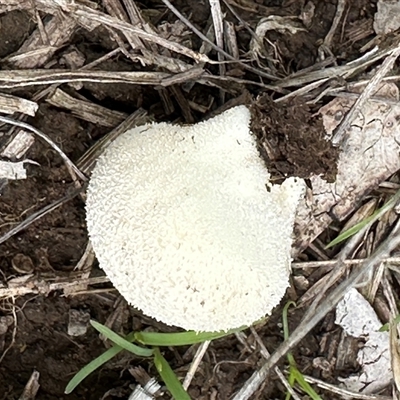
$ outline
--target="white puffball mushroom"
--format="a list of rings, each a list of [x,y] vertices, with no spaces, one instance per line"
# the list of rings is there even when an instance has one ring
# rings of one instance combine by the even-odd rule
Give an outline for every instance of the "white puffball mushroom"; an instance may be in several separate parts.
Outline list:
[[[87,196],[87,224],[90,238],[99,263],[114,285],[130,304],[157,320],[189,330],[202,331],[222,331],[250,325],[270,312],[280,302],[289,284],[290,256],[294,218],[298,201],[303,192],[304,181],[290,177],[281,186],[269,184],[269,174],[256,146],[256,140],[249,130],[250,112],[244,105],[231,109],[209,120],[190,126],[181,126],[164,123],[149,124],[129,130],[114,141],[98,159],[89,184]]]

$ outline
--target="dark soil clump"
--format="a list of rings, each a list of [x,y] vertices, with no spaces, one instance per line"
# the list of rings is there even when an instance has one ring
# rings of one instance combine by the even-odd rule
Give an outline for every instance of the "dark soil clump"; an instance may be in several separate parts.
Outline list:
[[[320,175],[329,182],[334,182],[337,171],[337,161],[339,153],[338,148],[333,147],[331,143],[324,138],[325,133],[322,119],[312,114],[308,106],[298,100],[290,104],[277,104],[270,100],[267,95],[260,95],[251,105],[252,119],[251,128],[253,133],[257,136],[261,153],[264,157],[274,183],[280,183],[285,179],[292,176],[306,179],[313,175]]]

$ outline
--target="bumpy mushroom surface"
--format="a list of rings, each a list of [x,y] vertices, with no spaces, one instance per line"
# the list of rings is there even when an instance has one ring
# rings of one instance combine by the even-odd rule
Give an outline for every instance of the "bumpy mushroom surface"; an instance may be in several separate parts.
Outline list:
[[[249,325],[266,315],[280,302],[288,286],[293,224],[296,207],[304,187],[304,181],[289,178],[280,186],[270,186],[268,172],[258,152],[255,139],[249,131],[250,112],[244,105],[231,109],[212,119],[190,126],[178,126],[165,123],[149,124],[129,130],[113,142],[98,160],[90,181],[87,196],[87,222],[90,238],[99,263],[115,286],[130,304],[140,309],[146,314],[167,324],[197,331],[219,331]]]

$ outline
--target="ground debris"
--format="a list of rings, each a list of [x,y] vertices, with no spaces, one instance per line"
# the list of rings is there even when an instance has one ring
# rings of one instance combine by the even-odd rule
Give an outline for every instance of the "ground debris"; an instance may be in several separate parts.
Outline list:
[[[19,400],[35,400],[36,398],[37,393],[40,387],[39,381],[40,375],[39,371],[34,370],[31,375],[25,387],[23,392],[19,398]]]
[[[389,1],[379,0],[377,3],[377,11],[374,18],[374,25],[373,25],[375,32],[379,35],[384,35],[396,31],[400,26],[400,1]]]
[[[320,176],[329,182],[334,182],[336,178],[338,152],[324,136],[324,130],[321,118],[312,115],[307,105],[298,101],[291,104],[276,104],[265,95],[261,95],[250,106],[252,113],[251,131],[259,138],[259,145],[271,176],[271,182],[280,183],[288,177],[293,176],[307,179],[315,175]]]
[[[39,165],[35,162],[30,160],[19,161],[21,162],[1,161],[0,159],[0,179],[16,180],[21,179],[26,179],[27,175],[24,163],[29,163]]]
[[[86,311],[74,309],[71,308],[69,311],[68,336],[69,335],[74,337],[79,336],[86,334],[87,330],[90,325],[90,313]]]
[[[225,42],[215,42],[233,58],[219,57],[218,50],[196,34],[160,0],[143,3],[133,0],[0,0],[0,88],[3,101],[0,110],[12,113],[15,120],[27,122],[47,135],[88,176],[96,158],[113,139],[131,127],[151,121],[197,122],[225,106],[246,89],[255,97],[265,89],[272,100],[278,95],[294,98],[299,95],[290,90],[328,78],[324,88],[330,89],[332,74],[348,80],[338,85],[353,84],[362,68],[359,63],[366,53],[357,51],[372,34],[374,1],[347,2],[344,17],[332,37],[330,59],[316,64],[317,50],[329,31],[336,12],[336,2],[309,1],[302,14],[303,26],[298,18],[305,3],[291,0],[278,1],[230,0],[221,3]],[[68,336],[72,311],[87,312],[98,321],[104,322],[115,316],[116,292],[88,253],[83,200],[77,197],[20,231],[0,246],[2,316],[12,322],[7,305],[14,297],[16,313],[15,338],[0,364],[0,398],[18,400],[34,368],[40,372],[40,387],[37,398],[47,400],[64,397],[65,385],[74,374],[105,350],[92,327],[80,336]],[[0,211],[1,234],[10,231],[46,205],[58,200],[75,183],[57,153],[27,132],[4,124],[1,128],[0,154],[7,160],[20,161],[25,157],[37,161],[41,167],[28,167],[28,180],[10,180],[1,192]],[[282,106],[265,102],[265,111],[271,112],[266,139],[279,149],[272,149],[276,183],[295,172],[320,174],[333,182],[336,163],[331,162],[329,142],[325,141],[322,120],[302,100]],[[234,337],[212,341],[189,387],[191,398],[200,400],[232,398],[246,379],[259,365],[259,351],[252,346],[246,354],[239,349],[244,345]],[[133,389],[134,379],[143,387],[147,384],[129,374],[131,367],[140,365],[153,376],[152,361],[122,355],[91,375],[68,397],[72,400],[127,399]],[[214,28],[209,1],[173,0],[174,7],[214,44]],[[318,374],[324,371],[323,379],[336,381],[337,373],[326,368],[326,353],[312,350],[320,332],[316,330],[303,348],[293,350],[303,352],[297,359],[300,370]],[[122,335],[133,330],[174,331],[130,308],[111,327]],[[295,21],[293,35],[271,29],[261,38],[260,57],[253,60],[250,42],[269,14],[280,24]],[[280,311],[276,310],[268,323],[256,330],[269,350],[276,349],[282,341]],[[182,361],[187,350],[178,347],[162,350],[179,378],[187,370],[192,357]],[[271,374],[268,384],[258,395],[263,400],[282,398],[284,389]],[[313,282],[299,276],[296,282],[300,292]],[[0,348],[10,344],[10,327],[0,338]],[[302,68],[310,68],[310,82],[295,74]],[[369,26],[356,36],[349,28]],[[325,399],[337,399],[331,392]],[[2,319],[2,333],[7,326]]]
[[[389,332],[378,332],[382,325],[372,307],[364,297],[355,289],[351,289],[344,297],[338,305],[336,309],[336,324],[340,325],[348,335],[365,340],[364,346],[359,350],[357,359],[361,369],[360,373],[341,379],[346,388],[355,392],[360,392],[370,394],[378,392],[390,384],[393,377],[390,363],[389,336]]]
[[[337,176],[334,183],[329,183],[319,175],[310,178],[311,189],[305,199],[300,202],[295,228],[295,251],[302,251],[321,233],[325,230],[333,220],[342,221],[352,213],[368,193],[393,174],[400,168],[399,149],[399,136],[398,129],[400,118],[400,107],[396,103],[399,98],[399,91],[395,84],[383,83],[375,94],[373,98],[367,101],[356,118],[352,123],[347,133],[345,142],[341,145]],[[355,101],[354,97],[338,97],[320,109],[326,133],[328,139]]]

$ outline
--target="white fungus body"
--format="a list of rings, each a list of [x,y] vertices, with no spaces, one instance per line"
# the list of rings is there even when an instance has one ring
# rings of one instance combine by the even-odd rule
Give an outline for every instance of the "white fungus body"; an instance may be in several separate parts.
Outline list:
[[[304,181],[289,178],[280,186],[270,186],[268,172],[258,152],[255,139],[249,131],[250,112],[244,105],[229,110],[210,120],[190,126],[178,126],[165,123],[149,124],[129,130],[113,142],[99,159],[91,177],[87,197],[87,222],[90,238],[99,263],[115,286],[130,304],[140,309],[146,314],[167,324],[197,331],[221,331],[249,325],[268,314],[280,302],[288,286],[293,225],[296,207],[304,188]]]

